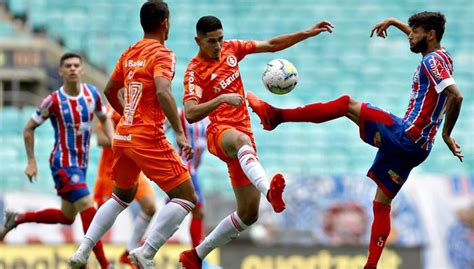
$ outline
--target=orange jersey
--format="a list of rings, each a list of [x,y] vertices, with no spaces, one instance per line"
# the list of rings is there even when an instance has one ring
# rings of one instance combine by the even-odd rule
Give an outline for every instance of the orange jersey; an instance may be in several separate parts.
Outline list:
[[[174,77],[175,69],[175,56],[173,52],[167,49],[164,45],[157,41],[152,39],[142,39],[130,47],[124,52],[116,65],[112,75],[112,79],[123,84],[125,88],[124,95],[124,112],[122,118],[117,126],[113,144],[119,147],[152,147],[159,146],[161,142],[165,137],[163,127],[165,116],[156,96],[155,78],[160,77],[170,80]]]
[[[256,44],[254,41],[248,41],[233,40],[229,41],[224,41],[219,60],[212,59],[198,55],[191,60],[186,71],[184,79],[184,86],[185,92],[183,100],[185,102],[192,100],[203,103],[213,99],[222,94],[231,93],[237,93],[241,95],[245,98],[245,94],[241,78],[238,64],[247,54],[255,52]],[[249,114],[245,104],[238,107],[233,107],[227,104],[222,104],[209,114],[210,125],[208,127],[208,131],[217,125],[228,125],[244,131],[251,132],[251,127]]]
[[[112,172],[113,154],[112,149],[109,147],[102,147],[102,152],[101,157],[99,161],[98,173],[97,176],[98,180],[103,179],[110,179],[111,177]],[[114,125],[117,125],[120,120],[121,116],[109,105],[111,104],[107,104],[106,109],[106,113],[112,116],[110,116],[114,123]],[[99,122],[97,127],[100,131],[102,128],[102,126],[100,122]],[[109,183],[112,184],[112,182]]]
[[[100,206],[104,203],[111,197],[113,189],[114,183],[112,176],[112,168],[114,157],[112,148],[108,147],[102,147],[102,152],[99,164],[97,176],[94,188],[94,199],[99,206]],[[139,184],[135,199],[140,200],[144,196],[150,195],[154,196],[154,192],[149,180],[141,172],[138,184]],[[113,121],[115,126],[119,123],[121,117],[108,103],[106,112],[110,117]],[[102,129],[101,123],[99,123],[97,128]]]

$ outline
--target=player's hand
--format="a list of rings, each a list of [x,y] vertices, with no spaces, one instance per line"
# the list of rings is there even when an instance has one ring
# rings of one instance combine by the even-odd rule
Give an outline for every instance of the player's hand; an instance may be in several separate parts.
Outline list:
[[[316,24],[310,28],[308,30],[311,36],[315,36],[322,32],[327,32],[332,33],[334,27],[332,23],[326,20],[325,20]]]
[[[244,97],[239,94],[235,93],[226,93],[228,94],[224,94],[220,95],[222,104],[223,103],[226,103],[234,107],[236,107],[241,106],[244,102]]]
[[[182,134],[177,134],[176,137],[176,141],[179,148],[179,152],[180,156],[184,156],[186,160],[188,160],[192,159],[193,155],[193,150],[191,146],[187,141],[186,137],[185,137],[184,133]]]
[[[458,157],[461,162],[463,162],[464,155],[463,157],[463,155],[459,144],[457,144],[454,138],[450,136],[447,136],[443,135],[443,139],[453,154],[454,156]]]
[[[31,183],[36,180],[37,172],[37,168],[36,161],[32,160],[34,161],[29,161],[26,168],[24,172],[25,174],[28,178]]]
[[[392,18],[388,18],[376,24],[374,27],[371,31],[370,37],[373,37],[373,34],[376,33],[376,35],[382,38],[386,38],[388,36],[387,31],[387,29],[391,26],[393,22]]]

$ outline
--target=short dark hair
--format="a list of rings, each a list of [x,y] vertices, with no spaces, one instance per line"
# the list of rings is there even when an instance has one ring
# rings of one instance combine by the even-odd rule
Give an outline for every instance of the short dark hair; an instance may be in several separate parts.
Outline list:
[[[61,57],[60,59],[59,66],[62,66],[65,60],[69,59],[70,58],[79,58],[82,64],[82,56],[76,53],[68,52],[69,53],[64,53]]]
[[[438,43],[442,38],[444,33],[446,20],[444,15],[439,12],[431,12],[426,11],[418,13],[413,15],[409,18],[408,23],[411,28],[422,27],[426,31],[434,30],[436,32],[436,36]]]
[[[208,15],[210,16],[204,16],[199,19],[196,25],[196,31],[198,35],[204,35],[208,33],[216,30],[223,29],[221,22],[217,17]]]
[[[143,29],[145,33],[148,33],[157,31],[164,20],[169,17],[169,12],[168,5],[164,1],[158,0],[150,0],[142,5],[140,12],[140,22]]]

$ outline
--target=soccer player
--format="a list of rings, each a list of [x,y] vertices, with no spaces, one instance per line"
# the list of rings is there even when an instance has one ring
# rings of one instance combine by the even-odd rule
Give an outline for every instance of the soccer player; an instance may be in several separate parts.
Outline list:
[[[282,196],[285,185],[283,175],[277,173],[270,182],[258,160],[248,111],[244,103],[244,91],[238,64],[247,54],[280,51],[310,37],[315,36],[322,32],[332,32],[332,23],[325,21],[321,22],[304,31],[283,35],[264,41],[244,41],[240,40],[224,41],[223,28],[219,19],[213,16],[203,16],[196,24],[197,35],[194,39],[199,47],[199,53],[190,62],[185,74],[184,85],[185,89],[184,102],[186,118],[190,123],[195,122],[209,116],[210,124],[207,128],[208,148],[210,152],[226,162],[237,202],[237,210],[221,221],[215,229],[196,247],[180,254],[180,261],[185,268],[201,268],[203,259],[215,248],[222,246],[238,236],[245,229],[257,220],[261,192],[271,204],[275,212],[281,212],[286,208]]]
[[[143,173],[140,173],[137,192],[134,198],[140,205],[141,210],[134,220],[134,227],[130,238],[127,244],[126,250],[122,254],[119,259],[120,263],[133,266],[128,256],[130,251],[141,246],[141,241],[156,210],[155,201],[155,194],[152,186],[149,180],[145,177]],[[100,158],[97,178],[94,187],[94,200],[99,207],[103,205],[107,200],[111,198],[114,184],[112,178],[113,153],[110,140],[108,140],[104,132],[101,124],[99,124],[97,129],[98,143],[102,148],[102,153]],[[119,121],[121,116],[109,106],[107,106],[107,115],[114,123],[114,127]]]
[[[421,12],[410,17],[407,24],[394,18],[389,18],[376,24],[371,32],[371,37],[375,33],[380,37],[385,38],[389,27],[393,25],[407,35],[412,53],[422,53],[422,60],[414,75],[411,96],[405,116],[400,118],[370,104],[357,101],[346,95],[326,103],[316,103],[293,109],[281,109],[273,107],[261,100],[251,93],[247,94],[250,107],[259,117],[265,130],[272,130],[279,124],[285,122],[310,122],[319,123],[345,116],[359,126],[361,140],[379,149],[368,175],[378,186],[373,204],[374,220],[372,225],[368,259],[364,269],[376,268],[390,230],[390,218],[391,202],[407,179],[411,170],[423,162],[428,156],[433,145],[435,136],[445,114],[446,116],[442,132],[442,138],[454,155],[462,162],[463,156],[460,147],[451,135],[460,111],[463,98],[452,76],[453,70],[453,60],[447,51],[440,44],[445,28],[445,17],[439,12]]]
[[[164,46],[170,29],[168,6],[164,1],[146,1],[140,9],[140,20],[145,37],[129,47],[121,56],[105,88],[105,93],[112,107],[122,116],[116,128],[113,143],[113,158],[112,177],[115,182],[112,198],[101,206],[88,231],[77,250],[69,260],[71,268],[80,268],[86,264],[92,247],[114,223],[116,218],[129,204],[135,197],[138,179],[141,171],[161,188],[171,199],[158,213],[157,220],[143,246],[130,251],[130,260],[140,268],[154,268],[153,258],[159,249],[177,229],[187,214],[195,207],[196,199],[189,173],[171,144],[165,137],[163,126],[166,117],[176,134],[177,145],[187,158],[192,158],[192,150],[187,141],[180,123],[175,101],[171,92],[171,81],[175,72],[175,54]],[[125,88],[123,106],[117,95],[121,88]]]
[[[62,200],[61,209],[47,209],[39,211],[21,213],[7,212],[4,226],[0,233],[0,241],[4,238],[7,233],[18,225],[31,222],[53,224],[63,224],[70,225],[74,222],[76,215],[80,213],[84,232],[86,232],[96,212],[86,181],[86,173],[88,162],[89,148],[93,116],[95,113],[106,129],[107,139],[112,139],[113,133],[112,125],[106,118],[102,100],[99,92],[93,85],[81,83],[81,77],[83,73],[83,63],[80,55],[72,53],[66,53],[60,58],[59,73],[63,80],[63,85],[44,99],[25,126],[24,131],[24,139],[28,161],[25,173],[31,183],[35,181],[37,173],[37,165],[34,152],[34,130],[49,118],[54,129],[55,137],[54,147],[50,157],[50,166],[58,195]],[[93,249],[102,269],[111,265],[105,256],[100,240]]]

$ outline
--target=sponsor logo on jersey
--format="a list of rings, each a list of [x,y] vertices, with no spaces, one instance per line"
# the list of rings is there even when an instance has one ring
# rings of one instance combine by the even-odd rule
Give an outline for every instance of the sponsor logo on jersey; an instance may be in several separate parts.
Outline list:
[[[239,70],[236,70],[234,73],[229,76],[224,80],[221,80],[219,83],[221,87],[221,89],[224,89],[231,84],[237,79],[241,76],[240,75]]]
[[[145,66],[146,62],[146,60],[139,60],[135,61],[133,60],[129,60],[125,62],[125,67],[141,67]]]
[[[132,134],[125,135],[121,135],[116,133],[114,135],[114,139],[118,140],[127,141],[132,141]]]
[[[434,57],[432,57],[427,61],[429,62],[430,72],[434,77],[437,80],[443,80],[442,73],[444,69],[444,68],[441,62]]]
[[[215,73],[212,73],[210,79],[211,81],[215,79],[217,76]]]

